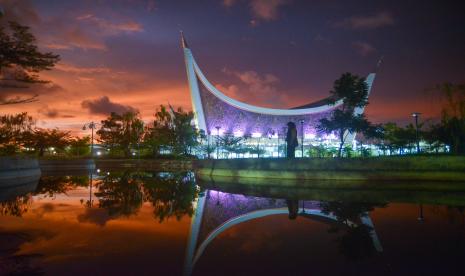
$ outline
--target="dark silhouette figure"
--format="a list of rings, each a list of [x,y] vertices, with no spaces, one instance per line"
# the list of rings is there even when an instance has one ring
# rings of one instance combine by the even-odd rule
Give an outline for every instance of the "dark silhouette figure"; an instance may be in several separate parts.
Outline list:
[[[286,138],[287,148],[287,158],[295,158],[295,149],[298,145],[297,135],[297,131],[295,123],[291,122],[289,122],[287,123],[288,129]]]
[[[295,220],[297,218],[298,212],[298,200],[292,200],[288,199],[287,198],[286,203],[288,207],[289,213],[289,219],[291,220]]]

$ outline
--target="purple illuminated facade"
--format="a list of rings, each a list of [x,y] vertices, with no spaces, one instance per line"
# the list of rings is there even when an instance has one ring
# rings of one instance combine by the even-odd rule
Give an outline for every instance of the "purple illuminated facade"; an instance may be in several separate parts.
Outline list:
[[[320,222],[328,224],[340,224],[341,221],[335,214],[324,212],[321,207],[321,202],[309,200],[290,200],[275,198],[266,198],[235,194],[208,189],[199,195],[198,199],[195,203],[195,211],[192,217],[185,262],[185,275],[190,275],[196,263],[198,262],[206,248],[222,233],[242,223],[270,216],[282,215],[289,216],[290,204],[295,204],[299,207],[296,211],[298,216],[303,219],[314,219]],[[368,213],[364,213],[357,219],[350,221],[346,220],[344,223],[348,225],[365,224],[370,230],[370,236],[372,240],[374,248],[379,252],[384,251],[379,240],[370,217]],[[313,234],[309,229],[309,235]]]
[[[216,126],[221,126],[220,132],[232,133],[238,136],[247,135],[260,134],[266,137],[274,137],[278,135],[282,136],[285,131],[286,124],[289,122],[295,122],[298,127],[298,132],[302,131],[299,121],[304,120],[303,127],[304,133],[308,136],[316,135],[315,127],[321,119],[329,116],[333,109],[338,107],[330,108],[324,111],[314,114],[292,115],[270,115],[247,111],[232,106],[216,97],[203,86],[199,83],[199,89],[204,111],[206,128],[211,134],[216,135]]]
[[[334,105],[330,105],[324,100],[302,106],[302,107],[290,109],[276,109],[254,106],[231,98],[220,91],[213,85],[207,79],[196,62],[191,51],[183,36],[182,41],[193,110],[195,114],[195,123],[198,129],[202,130],[208,135],[221,135],[225,133],[230,133],[236,136],[246,136],[256,138],[264,137],[269,138],[277,138],[282,137],[286,130],[285,128],[288,122],[294,122],[297,126],[298,136],[309,140],[303,143],[308,144],[317,137],[316,127],[321,119],[330,116],[331,112],[342,104],[342,101],[337,101]],[[376,74],[372,73],[367,76],[366,81],[368,88],[369,94]],[[355,137],[355,134],[349,133],[346,142],[351,144]],[[356,115],[364,112],[363,108],[359,108],[355,110]]]

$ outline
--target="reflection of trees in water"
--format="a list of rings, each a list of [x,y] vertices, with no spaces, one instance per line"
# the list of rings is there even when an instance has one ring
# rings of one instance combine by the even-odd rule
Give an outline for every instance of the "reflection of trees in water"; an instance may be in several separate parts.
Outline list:
[[[456,224],[461,226],[462,228],[465,227],[465,206],[448,206],[447,209],[447,214],[448,219],[451,224]]]
[[[151,202],[154,208],[154,217],[159,219],[160,222],[171,217],[175,217],[179,220],[185,215],[191,216],[194,212],[193,201],[197,198],[199,190],[195,184],[193,179],[187,171],[183,173],[154,174],[154,176],[149,178],[144,179],[144,190],[145,200]]]
[[[53,197],[57,194],[65,194],[70,190],[74,189],[79,186],[86,186],[88,182],[88,176],[42,176],[39,181],[36,190],[32,193],[28,193],[23,195],[17,196],[9,200],[0,203],[0,215],[7,215],[16,216],[20,217],[27,212],[32,204],[32,195],[42,195],[46,197]]]
[[[154,217],[159,219],[160,222],[170,217],[175,217],[179,219],[184,215],[192,215],[194,211],[192,203],[198,195],[198,189],[194,182],[193,178],[189,172],[179,173],[151,174],[128,171],[117,173],[113,172],[111,175],[107,175],[95,183],[96,189],[95,195],[98,199],[99,203],[99,207],[107,210],[110,217],[115,218],[122,215],[127,216],[137,213],[141,207],[144,201],[151,202],[154,208]],[[16,197],[10,200],[4,202],[0,202],[0,214],[7,215],[21,216],[27,212],[32,203],[32,195],[38,195],[52,198],[59,194],[64,194],[78,187],[88,187],[90,178],[87,176],[45,176],[40,179],[36,191],[31,194]]]
[[[107,209],[111,217],[116,217],[120,215],[128,216],[137,213],[144,202],[151,202],[154,208],[154,216],[161,222],[170,217],[175,217],[179,219],[184,215],[192,215],[194,211],[192,203],[199,191],[189,173],[157,173],[151,174],[126,171],[121,173],[113,173],[103,178],[97,185],[98,192],[95,193],[99,200],[99,207]]]
[[[428,213],[431,213],[436,215],[437,216],[442,217],[447,219],[448,223],[455,225],[457,225],[460,227],[465,228],[465,206],[443,206],[437,205],[435,206],[428,206]],[[426,214],[426,218],[424,219],[427,219],[428,215]]]
[[[101,181],[97,183],[98,192],[95,193],[99,200],[99,207],[107,209],[110,216],[115,217],[122,215],[127,216],[137,213],[141,207],[143,202],[142,183],[140,180],[129,171],[127,171],[120,173],[115,173],[105,176]]]
[[[84,187],[88,185],[89,181],[89,176],[86,175],[82,176],[44,176],[40,178],[36,191],[35,190],[34,195],[41,195],[50,197],[54,197],[57,194],[65,194],[69,191],[74,189],[78,187]]]
[[[7,215],[20,217],[25,213],[27,212],[32,203],[32,197],[30,193],[27,194],[22,196],[17,196],[14,198],[4,202],[0,202],[0,214],[3,215]]]
[[[344,233],[336,239],[341,253],[351,260],[358,260],[372,256],[376,252],[370,232],[374,229],[370,226],[363,224],[360,218],[368,216],[368,212],[374,210],[375,207],[385,207],[385,204],[375,204],[337,201],[335,202],[321,202],[320,205],[322,212],[326,214],[331,214],[337,217],[338,224],[333,224],[329,230],[330,233],[339,233],[342,224],[344,227]]]

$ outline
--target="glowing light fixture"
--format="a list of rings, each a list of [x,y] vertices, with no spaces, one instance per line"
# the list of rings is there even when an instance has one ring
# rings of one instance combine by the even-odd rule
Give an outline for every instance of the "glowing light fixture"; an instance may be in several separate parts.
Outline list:
[[[236,131],[233,133],[234,137],[243,137],[244,135],[245,134],[241,131],[240,130]]]
[[[305,133],[305,139],[315,139],[316,137],[317,136],[313,133]]]

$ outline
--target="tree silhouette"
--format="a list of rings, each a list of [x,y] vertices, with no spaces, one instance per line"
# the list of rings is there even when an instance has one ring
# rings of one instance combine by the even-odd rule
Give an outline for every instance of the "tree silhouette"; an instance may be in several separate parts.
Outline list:
[[[36,44],[36,37],[30,32],[30,28],[15,22],[9,22],[7,27],[0,26],[0,87],[5,88],[27,88],[29,84],[43,83],[47,83],[48,81],[40,79],[38,73],[45,70],[50,70],[60,60],[59,56],[50,52],[40,52]],[[32,102],[37,100],[37,95],[27,98],[23,98],[17,97],[1,100],[0,105],[15,104]]]
[[[147,129],[143,142],[151,148],[153,155],[157,156],[160,154],[160,150],[167,149],[176,155],[187,156],[191,155],[194,148],[198,146],[199,131],[192,124],[194,117],[194,112],[186,112],[181,108],[174,110],[170,105],[169,110],[164,106],[160,105],[155,114],[155,118],[152,124]]]
[[[159,219],[159,222],[163,222],[164,220],[174,216],[178,220],[182,218],[185,215],[191,216],[194,212],[193,202],[197,197],[199,191],[193,180],[189,175],[189,173],[170,173],[168,174],[154,174],[153,177],[144,179],[144,189],[145,201],[151,202],[154,208],[154,217]]]
[[[70,139],[70,132],[66,131],[61,131],[58,129],[45,129],[37,128],[25,133],[24,144],[25,147],[32,148],[37,152],[38,152],[39,156],[43,156],[48,149],[53,147],[57,152],[64,149],[69,143]]]
[[[97,184],[98,192],[95,193],[99,200],[99,207],[108,210],[108,213],[111,217],[128,216],[136,214],[141,207],[143,202],[142,184],[140,180],[133,176],[129,170],[118,174],[115,173],[105,176],[102,181]]]
[[[357,115],[354,113],[356,108],[364,108],[368,103],[368,88],[364,78],[348,73],[344,73],[339,79],[335,81],[333,88],[330,92],[331,96],[327,100],[329,104],[334,105],[340,100],[342,100],[342,105],[331,113],[330,119],[324,118],[320,120],[317,128],[320,132],[329,133],[336,132],[339,138],[338,158],[342,156],[342,149],[345,142],[350,133],[362,132],[367,130],[372,127],[363,114]]]
[[[118,114],[114,112],[106,119],[101,121],[101,128],[96,132],[99,136],[99,141],[104,146],[109,149],[111,153],[116,149],[122,150],[126,158],[131,156],[131,149],[139,143],[143,134],[143,121],[139,117],[139,113],[137,112],[129,111],[122,114]]]
[[[13,154],[20,148],[24,141],[26,133],[30,132],[35,122],[32,117],[25,112],[13,115],[4,115],[0,116],[0,152],[7,154]]]
[[[370,234],[373,229],[369,226],[361,223],[360,218],[366,215],[376,207],[384,207],[386,204],[375,203],[377,204],[367,203],[337,201],[332,202],[321,202],[320,207],[323,213],[334,215],[339,223],[330,228],[329,232],[334,233],[338,233],[341,229],[339,225],[343,225],[345,227],[345,231],[343,235],[337,238],[337,240],[340,252],[349,259],[354,260],[358,260],[372,256],[376,252]]]

